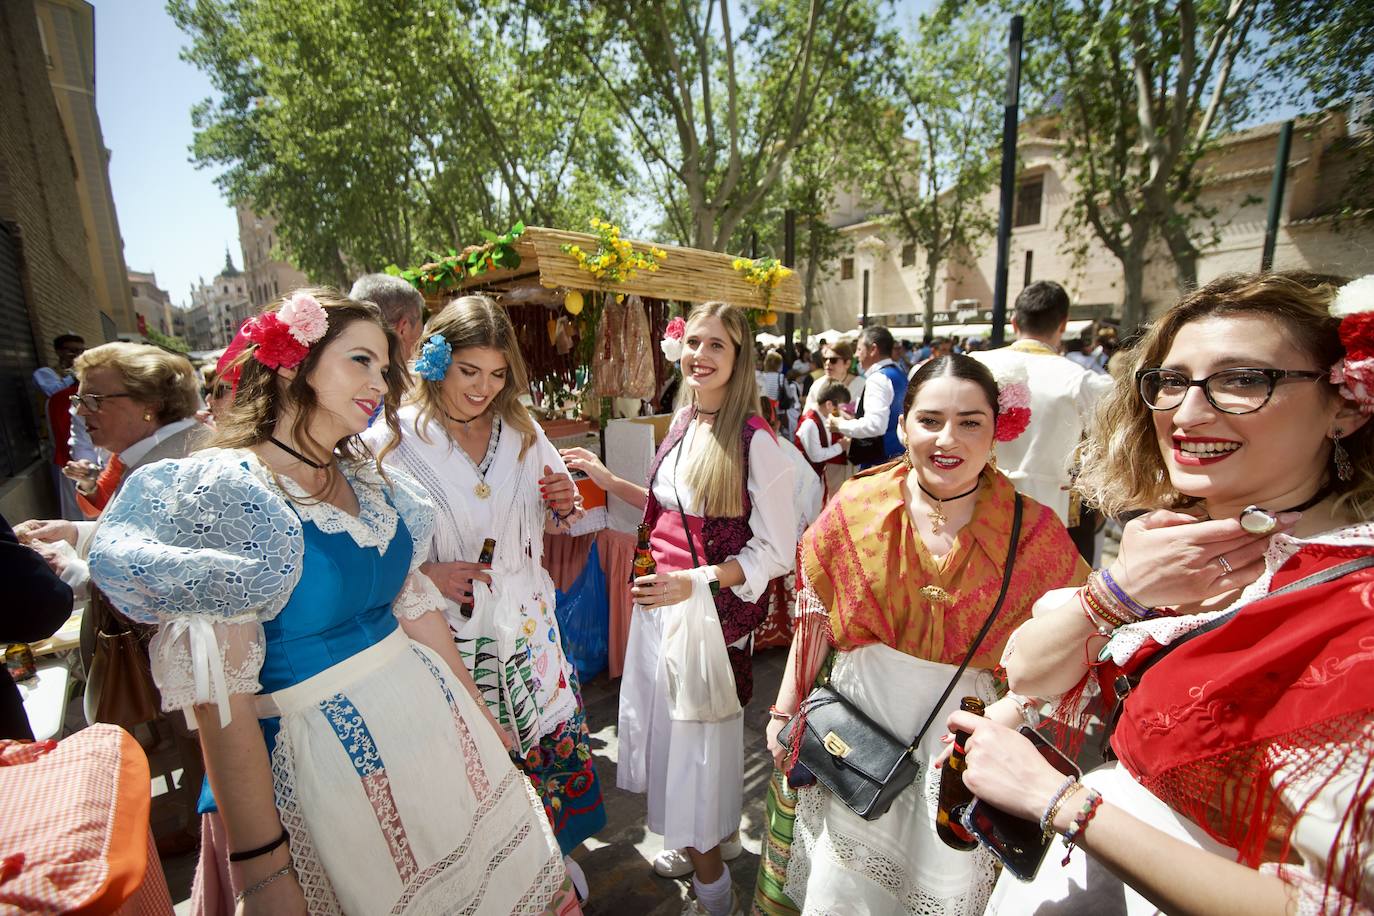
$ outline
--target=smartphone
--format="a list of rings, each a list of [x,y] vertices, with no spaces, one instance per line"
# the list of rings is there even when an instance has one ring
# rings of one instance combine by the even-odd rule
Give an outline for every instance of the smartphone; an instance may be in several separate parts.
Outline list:
[[[1004,865],[1008,871],[1024,882],[1032,880],[1042,863],[1053,839],[1045,840],[1038,822],[1025,820],[1008,814],[976,797],[974,802],[965,809],[962,820],[964,827],[988,848]],[[1027,726],[1022,726],[1018,731],[1032,742],[1043,757],[1057,770],[1065,775],[1081,776],[1081,769],[1039,733]]]

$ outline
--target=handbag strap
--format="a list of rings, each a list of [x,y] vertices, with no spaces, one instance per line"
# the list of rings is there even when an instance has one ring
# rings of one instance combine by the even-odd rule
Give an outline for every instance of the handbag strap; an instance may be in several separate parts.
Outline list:
[[[1014,560],[1020,535],[1023,511],[1023,497],[1018,491],[1015,496],[1011,531],[1000,591],[992,609],[955,673],[934,705],[926,721],[909,746],[909,751],[916,748],[941,710],[976,653],[999,613],[1006,597],[1013,572]]]

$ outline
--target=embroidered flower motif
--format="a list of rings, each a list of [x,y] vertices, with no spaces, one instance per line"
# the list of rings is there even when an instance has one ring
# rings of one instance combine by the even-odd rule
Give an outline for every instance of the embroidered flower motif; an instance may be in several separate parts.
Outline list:
[[[573,753],[575,746],[572,737],[565,735],[557,744],[555,748],[556,756],[560,759],[566,759]]]
[[[683,346],[682,342],[685,334],[685,320],[679,315],[670,321],[665,330],[665,336],[660,342],[660,347],[665,358],[670,362],[677,363],[681,358]]]
[[[320,340],[326,332],[328,323],[325,311],[315,298],[304,292],[296,292],[277,312],[278,319],[288,330],[292,337],[307,348]]]
[[[425,380],[436,382],[443,380],[452,361],[452,347],[443,335],[435,333],[427,339],[415,364],[415,371]]]

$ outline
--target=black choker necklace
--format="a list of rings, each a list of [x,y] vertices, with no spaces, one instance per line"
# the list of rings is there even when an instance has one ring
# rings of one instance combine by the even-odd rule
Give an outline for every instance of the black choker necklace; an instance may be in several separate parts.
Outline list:
[[[945,502],[958,500],[973,494],[978,490],[981,480],[975,482],[974,486],[966,492],[950,497],[940,498],[927,489],[918,479],[918,487],[925,495],[934,500],[938,504],[930,511],[930,519],[936,531],[943,527],[949,519],[942,511],[942,507]]]
[[[1248,506],[1240,513],[1239,520],[1242,528],[1248,532],[1261,535],[1269,534],[1278,527],[1278,515],[1290,512],[1302,512],[1312,507],[1330,495],[1331,487],[1329,483],[1320,488],[1311,498],[1296,506],[1275,513],[1254,505]]]
[[[713,411],[709,411],[703,410],[698,407],[694,408],[696,415],[707,416],[714,416],[721,412],[719,408]]]
[[[457,418],[444,411],[445,417],[452,422],[461,425],[466,428],[468,423],[475,417],[467,420]]]
[[[273,436],[268,436],[269,440],[281,449],[305,464],[320,471],[331,467],[330,463],[319,463],[312,460],[279,440]]]

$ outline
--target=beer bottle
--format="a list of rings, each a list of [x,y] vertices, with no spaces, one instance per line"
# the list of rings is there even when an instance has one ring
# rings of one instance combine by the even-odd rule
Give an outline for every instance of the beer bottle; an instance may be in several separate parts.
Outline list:
[[[37,676],[37,670],[35,657],[30,646],[25,643],[15,643],[8,646],[4,656],[6,665],[12,678],[17,683]]]
[[[656,562],[653,557],[650,546],[650,527],[646,524],[639,524],[637,531],[637,540],[632,564],[631,585],[637,577],[652,575],[656,572]]]
[[[478,560],[479,565],[490,565],[494,558],[495,542],[494,538],[489,537],[484,540]],[[474,599],[470,598],[460,606],[460,613],[466,619],[470,619],[475,607]],[[474,580],[473,586],[474,590],[476,584]]]
[[[964,749],[969,734],[965,732],[955,732],[953,750],[941,769],[938,810],[936,816],[936,832],[946,845],[962,851],[970,851],[977,847],[979,841],[964,828],[961,820],[965,809],[973,801],[973,795],[963,782],[963,774],[966,767]],[[984,703],[976,697],[966,695],[961,702],[960,709],[981,716],[984,712]]]

